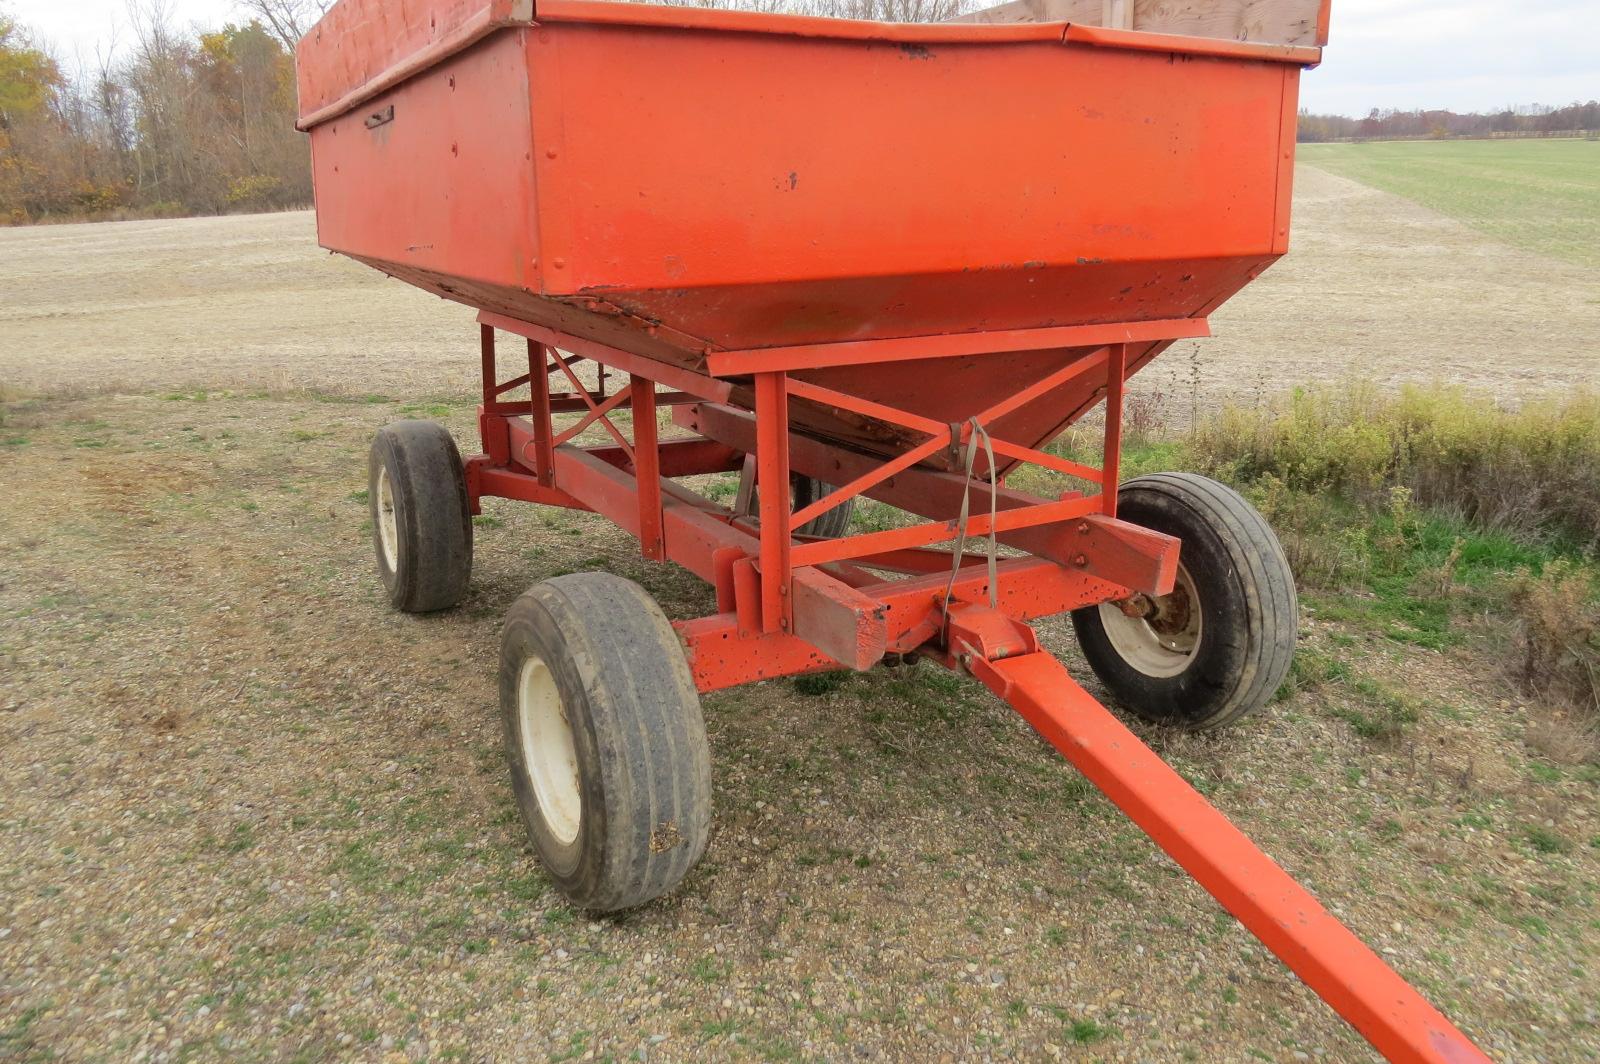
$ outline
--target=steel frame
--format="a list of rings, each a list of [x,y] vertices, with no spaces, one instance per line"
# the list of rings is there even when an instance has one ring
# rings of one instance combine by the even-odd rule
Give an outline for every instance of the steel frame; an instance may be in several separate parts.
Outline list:
[[[1143,323],[1076,335],[1063,365],[962,423],[944,424],[797,379],[790,372],[864,357],[866,344],[789,348],[767,363],[751,352],[712,354],[708,364],[753,379],[754,412],[735,407],[731,382],[484,311],[479,317],[483,380],[479,420],[483,451],[465,464],[472,512],[487,495],[600,513],[639,539],[644,557],[676,562],[716,587],[717,614],[675,623],[695,682],[702,692],[808,671],[869,668],[889,653],[916,653],[970,674],[1005,700],[1345,1019],[1391,1060],[1460,1063],[1488,1058],[1081,687],[1041,645],[1027,621],[1142,593],[1166,594],[1175,581],[1179,541],[1115,517],[1128,343],[1203,334],[1205,322]],[[1099,490],[1044,499],[1014,490],[985,466],[967,475],[933,470],[917,464],[943,450],[958,451],[987,422],[1038,399],[1066,380],[1103,374],[1106,403],[1103,461],[1097,469],[1005,440],[992,440],[993,454],[1063,473]],[[925,438],[893,459],[866,455],[791,429],[790,398],[825,404],[912,430]],[[931,520],[906,527],[825,540],[796,533],[812,518],[858,495],[876,498]],[[760,507],[755,520],[675,483],[682,477],[743,469],[754,464]],[[984,503],[964,521],[967,536],[989,536],[1028,555],[994,561],[994,581],[984,557],[933,548],[962,534],[963,498]],[[495,337],[497,328],[527,341],[527,372],[500,382]],[[791,507],[791,470],[842,486],[796,512]],[[658,436],[658,411],[663,405],[690,435],[664,440]],[[597,427],[611,439],[606,445],[578,447],[576,436]],[[596,366],[596,386],[585,386],[574,367],[585,360]],[[906,341],[885,341],[889,360],[911,357]],[[625,408],[632,414],[632,433],[624,433],[610,417]],[[1018,337],[996,335],[994,350],[1017,350]],[[978,334],[961,338],[959,351],[981,350]],[[531,391],[526,402],[501,398],[523,384]],[[606,367],[627,377],[608,394]],[[560,373],[568,390],[551,392],[551,375]],[[553,419],[561,412],[580,416],[562,428]]]

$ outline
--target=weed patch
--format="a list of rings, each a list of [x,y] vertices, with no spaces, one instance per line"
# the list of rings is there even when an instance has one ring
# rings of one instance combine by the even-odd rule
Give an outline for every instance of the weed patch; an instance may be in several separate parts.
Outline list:
[[[803,674],[794,677],[791,682],[796,692],[806,696],[817,697],[836,691],[850,679],[852,673],[842,670]]]
[[[1554,561],[1537,574],[1523,567],[1507,580],[1507,598],[1516,620],[1519,648],[1516,677],[1528,692],[1600,715],[1600,605],[1597,601],[1595,573],[1563,559]]]
[[[1488,397],[1456,387],[1405,386],[1391,393],[1363,381],[1296,389],[1282,403],[1256,408],[1230,407],[1196,427],[1191,443],[1198,466],[1232,481],[1254,482],[1275,478],[1295,492],[1370,503],[1393,486],[1410,488],[1419,506],[1456,515],[1479,526],[1588,548],[1600,541],[1600,393],[1581,391],[1507,410]]]
[[[1309,609],[1320,618],[1375,632],[1399,643],[1443,651],[1478,631],[1514,652],[1502,655],[1519,687],[1551,708],[1528,741],[1560,764],[1594,760],[1600,737],[1600,574],[1593,559],[1600,550],[1600,393],[1581,391],[1508,409],[1463,388],[1407,386],[1390,393],[1362,381],[1297,389],[1273,405],[1224,408],[1177,441],[1131,440],[1124,463],[1129,476],[1151,468],[1195,469],[1231,484],[1248,495],[1276,531]],[[1366,739],[1391,740],[1416,718],[1416,708],[1370,692],[1371,709],[1351,710],[1349,724]],[[1333,680],[1326,661],[1301,659],[1279,696]],[[1089,441],[1070,432],[1054,445],[1058,453],[1093,461]]]

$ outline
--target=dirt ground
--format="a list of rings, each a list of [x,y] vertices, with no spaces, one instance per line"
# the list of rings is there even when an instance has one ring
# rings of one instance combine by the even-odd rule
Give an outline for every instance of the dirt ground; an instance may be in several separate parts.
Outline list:
[[[640,581],[677,618],[710,611],[708,590],[680,570],[643,563],[624,536],[597,518],[491,501],[479,523],[473,592],[460,610],[425,618],[394,615],[381,600],[368,538],[364,458],[371,432],[398,416],[438,417],[464,442],[473,435],[471,314],[314,251],[309,215],[0,231],[0,382],[8,391],[0,448],[0,1060],[854,1060],[1360,1061],[1374,1059],[1361,1041],[1015,717],[974,685],[930,668],[873,671],[818,694],[776,681],[706,697],[718,819],[706,861],[669,899],[615,919],[588,920],[554,895],[524,843],[501,762],[494,671],[501,614],[530,583],[562,572],[602,567]],[[1351,729],[1344,686],[1305,692],[1214,738],[1139,732],[1500,1061],[1575,1062],[1599,1058],[1600,780],[1530,753],[1527,713],[1492,660],[1407,646],[1306,615],[1301,643],[1427,708],[1399,741],[1374,742]],[[1295,253],[1216,319],[1219,339],[1167,356],[1170,410],[1331,376],[1461,379],[1505,389],[1596,383],[1600,304],[1592,272],[1503,247],[1403,201],[1302,169]],[[1067,624],[1042,630],[1081,675]]]
[[[0,383],[40,395],[219,387],[419,398],[468,396],[476,388],[472,312],[315,249],[314,218],[306,213],[0,230]],[[1500,244],[1455,221],[1404,200],[1312,168],[1299,168],[1291,253],[1213,317],[1214,338],[1178,344],[1140,375],[1142,391],[1162,393],[1167,418],[1186,421],[1193,409],[1228,400],[1250,401],[1310,381],[1347,378],[1464,382],[1507,394],[1596,382],[1600,336],[1600,299],[1593,270]]]

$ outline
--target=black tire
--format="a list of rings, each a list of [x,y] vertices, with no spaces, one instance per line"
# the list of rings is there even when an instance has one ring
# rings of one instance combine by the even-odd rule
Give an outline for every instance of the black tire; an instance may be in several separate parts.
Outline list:
[[[532,845],[558,889],[577,906],[596,913],[641,905],[673,889],[698,862],[708,842],[712,814],[709,753],[698,694],[677,636],[657,604],[637,584],[607,573],[579,573],[546,580],[522,595],[509,610],[503,635],[499,682],[505,746],[516,800]]]
[[[454,607],[467,595],[472,563],[472,524],[463,464],[453,438],[443,426],[423,420],[404,420],[385,426],[375,437],[369,456],[369,501],[378,569],[392,606],[405,612],[422,613]]]
[[[796,530],[799,534],[838,539],[846,534],[855,508],[855,498],[851,498],[817,516]],[[792,477],[793,485],[793,509],[798,510],[819,500],[836,490],[836,486],[811,478],[797,475]]]
[[[855,508],[855,497],[845,501],[807,522],[796,530],[797,534],[839,539],[846,534]],[[792,511],[797,511],[826,496],[835,490],[837,486],[797,474],[792,474]],[[759,516],[759,493],[753,489],[750,494],[750,516]]]
[[[1125,610],[1113,603],[1074,611],[1073,622],[1084,656],[1116,701],[1145,720],[1195,730],[1223,727],[1265,706],[1286,677],[1294,651],[1299,616],[1293,576],[1278,539],[1260,514],[1237,492],[1209,478],[1187,473],[1161,473],[1130,480],[1118,492],[1118,516],[1132,523],[1181,538],[1179,588],[1158,600],[1135,598]]]

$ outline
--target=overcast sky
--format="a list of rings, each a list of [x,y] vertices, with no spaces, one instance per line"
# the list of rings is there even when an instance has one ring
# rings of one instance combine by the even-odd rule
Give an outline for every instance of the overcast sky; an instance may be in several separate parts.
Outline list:
[[[1374,107],[1445,108],[1461,111],[1497,109],[1508,105],[1542,103],[1556,106],[1600,97],[1600,0],[1541,0],[1508,4],[1505,0],[1333,0],[1332,39],[1324,65],[1303,78],[1301,104],[1315,112],[1361,115]],[[97,47],[103,50],[115,40],[124,46],[129,38],[126,0],[0,0],[0,4],[52,48],[68,67],[93,66]],[[234,0],[167,0],[178,24],[212,28],[241,17]]]

